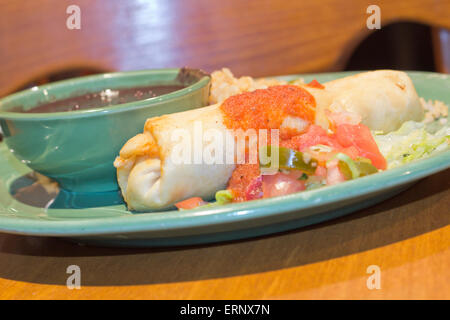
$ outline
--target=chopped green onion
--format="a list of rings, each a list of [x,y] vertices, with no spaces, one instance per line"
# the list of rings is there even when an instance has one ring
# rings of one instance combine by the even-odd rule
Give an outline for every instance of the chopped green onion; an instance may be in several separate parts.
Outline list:
[[[342,153],[335,154],[335,158],[339,159],[338,166],[341,172],[344,176],[346,180],[349,180],[379,172],[377,168],[373,166],[370,160],[365,158],[359,158],[354,161],[348,156]]]
[[[232,202],[233,198],[233,195],[231,191],[229,190],[218,190],[215,195],[216,203],[219,205],[226,204]]]
[[[372,161],[370,159],[362,157],[357,157],[355,161],[356,162],[364,162],[370,164],[372,164]]]
[[[337,153],[334,158],[337,158],[339,161],[338,166],[340,170],[346,179],[346,180],[355,179],[359,177],[360,173],[357,166],[356,166],[354,161],[347,155],[342,153]]]
[[[233,199],[233,195],[231,191],[229,190],[218,190],[215,195],[215,200],[217,201],[213,202],[207,203],[199,207],[204,208],[211,208],[226,204],[231,203]]]

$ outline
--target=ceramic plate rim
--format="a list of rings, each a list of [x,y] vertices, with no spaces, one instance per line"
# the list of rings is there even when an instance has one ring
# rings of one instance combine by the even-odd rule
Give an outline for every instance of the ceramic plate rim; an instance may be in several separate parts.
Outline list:
[[[0,232],[45,236],[67,237],[80,236],[119,234],[141,232],[154,232],[164,230],[175,230],[248,221],[267,218],[271,216],[281,215],[287,212],[298,211],[327,205],[332,203],[346,200],[366,194],[381,192],[386,189],[412,182],[446,169],[450,167],[450,151],[445,151],[428,158],[409,163],[374,175],[353,180],[337,185],[275,198],[265,199],[242,203],[233,204],[215,208],[208,208],[189,210],[180,212],[175,210],[161,212],[125,214],[121,216],[83,219],[63,219],[59,220],[10,217],[0,214]],[[278,78],[298,77],[325,76],[335,77],[351,74],[357,72],[339,72],[335,73],[287,75]],[[441,76],[441,74],[422,72],[407,72],[411,74],[429,74],[433,76]],[[20,204],[33,210],[45,210],[37,208]],[[0,210],[4,207],[2,203]]]

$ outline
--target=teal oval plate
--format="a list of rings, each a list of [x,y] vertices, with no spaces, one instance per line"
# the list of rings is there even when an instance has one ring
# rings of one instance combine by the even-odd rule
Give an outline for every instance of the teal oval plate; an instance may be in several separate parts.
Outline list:
[[[445,152],[386,171],[333,186],[280,197],[226,205],[221,207],[179,211],[174,210],[161,212],[137,213],[129,212],[117,197],[105,194],[91,194],[89,199],[90,207],[80,208],[59,206],[41,207],[27,204],[13,196],[14,190],[31,170],[19,161],[8,151],[5,143],[0,143],[0,232],[39,236],[49,236],[65,238],[82,243],[106,246],[141,247],[172,246],[200,244],[248,238],[294,229],[336,218],[375,204],[391,197],[409,187],[420,179],[450,167],[450,151]],[[420,96],[426,99],[440,100],[450,106],[450,79],[447,75],[421,72],[408,72]],[[323,74],[295,75],[278,77],[287,80],[303,77],[307,82],[315,78],[322,82],[345,76],[352,73],[327,73]],[[75,200],[68,197],[66,203]]]

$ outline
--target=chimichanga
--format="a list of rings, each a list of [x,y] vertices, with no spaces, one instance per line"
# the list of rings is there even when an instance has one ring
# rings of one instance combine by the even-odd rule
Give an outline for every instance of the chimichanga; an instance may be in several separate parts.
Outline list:
[[[195,196],[208,199],[212,197],[216,191],[225,187],[235,168],[235,164],[223,163],[206,163],[202,160],[198,163],[175,163],[173,159],[174,150],[183,143],[183,137],[194,149],[197,142],[192,140],[200,123],[203,132],[212,129],[226,135],[227,130],[226,119],[220,104],[194,110],[148,119],[144,128],[144,132],[132,138],[124,145],[114,163],[117,170],[118,183],[129,209],[139,211],[166,208],[181,200]],[[397,129],[405,120],[420,120],[423,116],[423,111],[417,94],[409,77],[404,72],[385,70],[380,70],[351,76],[325,83],[323,88],[316,88],[306,85],[300,87],[314,104],[315,114],[314,123],[328,128],[327,110],[336,111],[347,111],[360,115],[363,123],[371,129],[387,132]],[[280,127],[287,125],[299,130],[298,126],[306,120],[284,115]],[[201,147],[205,152],[210,146],[211,141],[202,141]],[[194,158],[195,150],[191,151]]]
[[[366,125],[372,130],[379,130],[387,133],[398,129],[404,121],[412,120],[417,121],[423,119],[424,113],[418,95],[411,80],[407,74],[403,72],[390,70],[379,70],[377,71],[366,72],[328,82],[324,84],[326,90],[332,97],[332,102],[328,107],[331,111],[338,112],[343,110],[355,113],[362,117],[362,123]]]
[[[144,132],[130,139],[122,149],[114,164],[117,169],[118,182],[124,198],[129,208],[134,210],[157,209],[168,207],[177,201],[194,195],[209,198],[214,191],[225,186],[234,168],[233,164],[196,164],[194,160],[189,163],[174,163],[173,151],[175,147],[185,142],[190,143],[193,149],[195,141],[183,141],[183,138],[189,139],[195,136],[194,132],[197,128],[196,123],[201,124],[203,132],[209,129],[225,131],[222,115],[219,109],[219,104],[206,107],[149,119],[145,125]],[[203,141],[203,149],[208,148],[208,141]],[[182,129],[179,136],[175,133],[177,129]],[[190,150],[193,158],[195,150]]]

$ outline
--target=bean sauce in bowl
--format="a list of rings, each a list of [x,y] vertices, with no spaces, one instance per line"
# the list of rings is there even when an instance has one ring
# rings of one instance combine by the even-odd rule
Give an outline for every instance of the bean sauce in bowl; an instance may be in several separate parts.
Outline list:
[[[193,109],[207,105],[209,96],[210,76],[199,69],[180,68],[182,69],[164,69],[111,73],[70,79],[28,89],[6,97],[0,100],[0,125],[4,140],[13,155],[33,170],[57,181],[63,189],[78,192],[101,192],[118,190],[116,174],[113,164],[115,158],[124,143],[130,138],[141,132],[147,118]]]
[[[25,110],[21,107],[14,107],[8,110],[10,112],[37,113],[44,113],[63,112],[83,110],[106,107],[121,104],[154,98],[166,94],[183,89],[186,86],[180,85],[160,85],[158,86],[150,86],[137,88],[117,89],[106,89],[99,92],[88,93],[86,94],[52,102],[41,104],[29,109]]]

